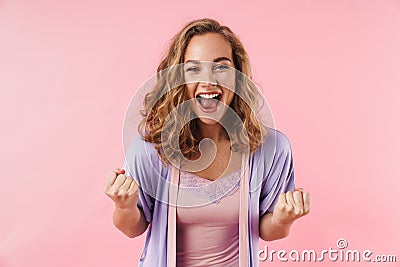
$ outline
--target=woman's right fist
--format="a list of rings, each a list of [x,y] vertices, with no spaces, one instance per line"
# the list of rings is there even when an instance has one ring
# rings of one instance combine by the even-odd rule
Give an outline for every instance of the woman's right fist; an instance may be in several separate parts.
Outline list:
[[[106,180],[105,184],[104,189],[105,194],[107,195],[114,201],[116,206],[122,209],[132,209],[136,207],[138,202],[138,184],[133,178],[129,176],[125,176],[125,170],[117,169],[109,173]]]

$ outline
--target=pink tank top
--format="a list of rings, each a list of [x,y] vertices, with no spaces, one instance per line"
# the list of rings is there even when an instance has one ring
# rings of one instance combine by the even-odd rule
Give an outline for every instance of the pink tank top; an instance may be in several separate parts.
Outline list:
[[[240,170],[237,171],[213,181],[200,177],[188,172],[181,170],[178,195],[177,197],[178,203],[183,203],[186,207],[177,207],[177,237],[176,266],[220,266],[235,267],[239,266],[239,220],[240,198]]]

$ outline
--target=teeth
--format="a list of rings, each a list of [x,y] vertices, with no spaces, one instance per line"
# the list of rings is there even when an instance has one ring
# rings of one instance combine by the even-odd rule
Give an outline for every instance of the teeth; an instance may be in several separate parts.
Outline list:
[[[218,93],[214,94],[199,94],[199,96],[203,98],[210,99],[215,97],[219,95]]]

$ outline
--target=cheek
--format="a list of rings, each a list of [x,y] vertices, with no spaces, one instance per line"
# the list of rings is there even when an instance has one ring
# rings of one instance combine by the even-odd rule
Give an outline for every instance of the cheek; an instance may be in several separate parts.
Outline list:
[[[234,92],[233,92],[229,90],[229,91],[228,105],[230,105],[234,97]]]
[[[224,87],[224,93],[226,96],[227,105],[231,105],[230,104],[232,101],[234,97],[235,93],[233,91],[229,89]]]
[[[190,98],[194,98],[194,94],[197,86],[197,84],[193,83],[187,83],[189,84],[185,84],[185,92],[187,97]]]
[[[217,81],[222,87],[228,88],[232,90],[235,90],[236,82],[236,74],[232,69],[231,71],[220,73],[216,75]]]

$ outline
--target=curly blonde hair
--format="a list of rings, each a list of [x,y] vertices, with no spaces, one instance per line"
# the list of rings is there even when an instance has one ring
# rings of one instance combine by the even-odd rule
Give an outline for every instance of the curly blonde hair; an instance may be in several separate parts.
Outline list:
[[[241,121],[232,126],[233,132],[229,133],[233,138],[231,147],[232,151],[253,153],[261,144],[267,133],[265,126],[256,118],[255,111],[259,106],[258,101],[263,98],[259,96],[259,90],[251,80],[251,70],[248,55],[238,37],[226,26],[220,25],[216,20],[206,18],[190,21],[172,39],[167,53],[159,65],[157,71],[157,85],[144,97],[144,109],[140,111],[142,118],[138,128],[140,135],[144,140],[152,143],[164,163],[168,163],[171,158],[175,159],[183,156],[189,159],[193,155],[199,152],[199,144],[202,138],[199,134],[198,119],[188,120],[192,111],[181,104],[188,99],[185,93],[185,84],[181,84],[172,89],[170,79],[180,79],[182,74],[177,71],[164,71],[184,63],[184,57],[188,44],[193,36],[209,33],[217,33],[222,35],[232,48],[232,54],[235,68],[240,75],[236,75],[236,92],[240,86],[240,95],[234,94],[230,107],[237,115]],[[173,145],[174,141],[179,143],[179,148]],[[190,122],[186,123],[178,123],[186,120]],[[171,112],[178,108],[179,112]]]

